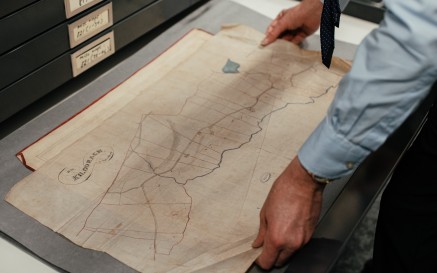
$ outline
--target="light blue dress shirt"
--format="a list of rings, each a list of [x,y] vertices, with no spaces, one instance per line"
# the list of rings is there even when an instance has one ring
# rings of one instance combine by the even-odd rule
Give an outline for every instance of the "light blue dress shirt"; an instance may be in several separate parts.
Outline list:
[[[340,82],[336,95],[330,107],[326,116],[300,149],[298,155],[301,162],[308,171],[322,177],[329,178],[337,178],[350,174],[369,154],[377,149],[386,139],[414,110],[426,96],[432,85],[437,79],[437,0],[384,0],[387,9],[385,16],[379,27],[370,33],[359,46],[351,69]]]

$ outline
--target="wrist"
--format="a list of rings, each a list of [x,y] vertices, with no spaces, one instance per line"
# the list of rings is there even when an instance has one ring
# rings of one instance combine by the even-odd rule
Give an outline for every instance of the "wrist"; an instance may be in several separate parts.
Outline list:
[[[298,157],[296,156],[291,163],[287,169],[288,169],[293,173],[295,177],[295,181],[300,181],[297,183],[299,183],[301,187],[311,191],[316,192],[323,191],[326,185],[326,183],[320,183],[314,180],[314,179],[301,163]]]
[[[310,176],[314,183],[323,184],[321,185],[326,185],[334,181],[340,179],[338,178],[331,178],[320,176],[314,173],[313,173],[306,168],[302,164],[299,159],[299,162],[303,170]]]

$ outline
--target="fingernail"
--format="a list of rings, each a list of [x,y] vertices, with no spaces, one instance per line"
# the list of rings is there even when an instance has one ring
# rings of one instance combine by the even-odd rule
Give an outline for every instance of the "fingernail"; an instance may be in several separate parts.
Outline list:
[[[268,31],[268,33],[271,33],[273,31],[273,27],[271,26],[269,26]]]
[[[262,46],[264,46],[268,44],[268,39],[266,38],[264,38],[261,43]]]
[[[252,244],[252,248],[259,248],[261,246],[259,242],[254,241]]]
[[[279,21],[275,20],[271,22],[273,23],[269,24],[272,26],[276,26],[278,22]]]

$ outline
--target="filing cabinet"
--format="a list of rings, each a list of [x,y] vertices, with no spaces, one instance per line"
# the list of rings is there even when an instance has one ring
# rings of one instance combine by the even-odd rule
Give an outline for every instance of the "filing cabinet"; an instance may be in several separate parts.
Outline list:
[[[2,14],[7,14],[0,18],[0,85],[0,122],[6,119],[39,98],[43,96],[107,58],[128,44],[167,20],[201,0],[53,0],[26,1],[21,0],[12,5],[0,4],[0,8],[4,7]],[[19,10],[10,11],[14,8]]]
[[[0,4],[0,18],[2,18],[14,12],[19,10],[24,7],[32,3],[38,1],[36,0],[15,0],[13,1],[1,1]]]
[[[382,20],[384,16],[386,9],[384,5],[383,0],[351,0],[348,4],[343,12],[345,14],[375,23],[379,24]]]

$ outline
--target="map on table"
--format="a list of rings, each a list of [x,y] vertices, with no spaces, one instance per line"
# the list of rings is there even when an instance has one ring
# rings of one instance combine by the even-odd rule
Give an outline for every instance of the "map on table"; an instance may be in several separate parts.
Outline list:
[[[192,31],[160,56],[96,102],[19,154],[24,163],[35,171],[16,185],[7,196],[7,201],[33,218],[82,247],[105,252],[140,272],[245,272],[260,252],[250,247],[258,229],[259,211],[273,182],[296,154],[300,146],[323,118],[334,95],[339,81],[349,68],[349,64],[335,57],[329,71],[320,62],[320,54],[302,49],[285,41],[278,41],[264,48],[258,46],[264,35],[245,26],[227,26],[214,36],[199,30]]]

